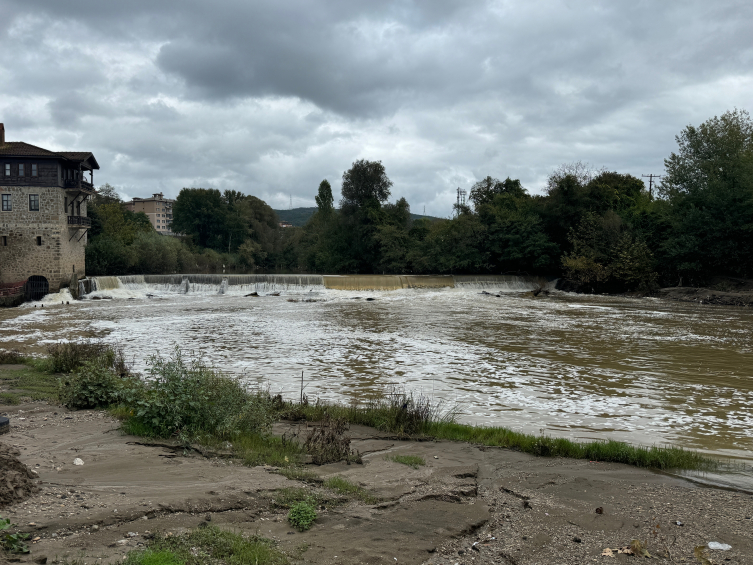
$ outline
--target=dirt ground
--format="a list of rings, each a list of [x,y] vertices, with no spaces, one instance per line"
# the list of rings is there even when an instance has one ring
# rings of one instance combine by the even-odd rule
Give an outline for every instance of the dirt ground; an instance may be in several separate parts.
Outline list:
[[[295,532],[285,520],[286,512],[271,505],[276,490],[289,486],[315,488],[285,478],[268,467],[245,467],[219,457],[208,458],[121,434],[116,421],[98,411],[71,412],[42,402],[17,406],[0,406],[0,413],[11,418],[11,430],[0,441],[20,451],[19,459],[38,475],[39,492],[23,501],[0,508],[0,515],[10,518],[33,536],[32,554],[13,558],[25,562],[60,562],[65,557],[99,564],[119,562],[127,551],[143,545],[154,532],[180,532],[204,522],[275,539],[294,563],[331,564],[549,564],[622,563],[639,558],[616,552],[636,538],[647,544],[648,551],[664,563],[698,563],[692,548],[714,541],[731,545],[731,550],[709,550],[713,564],[753,564],[753,495],[704,487],[680,479],[627,466],[575,460],[538,458],[511,451],[449,442],[405,442],[363,427],[352,427],[353,446],[363,454],[364,465],[335,464],[312,468],[324,478],[338,474],[363,486],[382,500],[373,506],[358,502],[319,508],[319,517],[309,532]],[[421,455],[427,464],[416,469],[387,460],[389,454]],[[614,550],[615,556],[602,556],[606,548]],[[279,424],[277,433],[294,424]]]

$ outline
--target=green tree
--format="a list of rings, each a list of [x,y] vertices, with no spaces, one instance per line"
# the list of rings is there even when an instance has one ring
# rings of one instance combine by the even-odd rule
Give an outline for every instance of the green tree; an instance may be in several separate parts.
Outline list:
[[[342,207],[362,207],[370,201],[374,201],[380,204],[386,201],[390,195],[390,189],[393,184],[387,176],[381,161],[369,161],[362,159],[354,162],[350,170],[343,172],[342,185]]]
[[[334,200],[330,183],[325,179],[321,181],[318,190],[318,194],[314,197],[318,208],[318,212],[326,216],[332,212],[334,205]]]
[[[227,247],[227,231],[226,227],[227,215],[227,203],[220,192],[215,189],[193,188],[182,188],[173,206],[173,217],[172,228],[174,232],[184,234],[191,237],[196,244],[202,247],[215,247],[221,249]]]
[[[666,173],[659,188],[660,196],[667,201],[662,209],[671,228],[659,247],[660,260],[665,267],[665,276],[683,278],[690,283],[701,284],[716,274],[743,276],[753,276],[753,123],[747,111],[733,110],[708,120],[698,127],[688,126],[677,137],[678,151],[665,160]]]

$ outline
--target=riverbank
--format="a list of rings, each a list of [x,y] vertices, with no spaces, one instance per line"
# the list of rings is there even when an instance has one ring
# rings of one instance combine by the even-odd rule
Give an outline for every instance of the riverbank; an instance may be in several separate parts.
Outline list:
[[[0,441],[20,449],[20,460],[38,473],[40,493],[0,511],[36,539],[23,563],[44,557],[102,563],[121,562],[125,553],[150,544],[155,533],[178,536],[203,524],[269,538],[291,563],[513,563],[517,564],[611,562],[605,551],[629,546],[634,538],[642,541],[650,553],[666,563],[695,563],[694,547],[714,541],[731,545],[730,551],[708,551],[715,562],[753,564],[753,497],[747,494],[700,487],[684,480],[624,465],[572,459],[536,457],[511,450],[444,441],[410,442],[365,426],[350,426],[351,447],[359,452],[363,463],[310,465],[296,475],[304,481],[289,479],[272,466],[244,466],[232,457],[232,447],[219,451],[187,450],[168,440],[155,441],[121,434],[119,421],[106,412],[91,410],[72,412],[53,404],[39,402],[0,407],[11,419],[11,430]],[[308,532],[296,532],[286,520],[288,499],[302,493],[317,500],[318,517]],[[322,481],[339,476],[370,496],[360,498],[326,486]],[[274,436],[306,435],[307,424],[283,422],[274,425]],[[393,461],[393,455],[411,455],[424,461],[416,468]]]

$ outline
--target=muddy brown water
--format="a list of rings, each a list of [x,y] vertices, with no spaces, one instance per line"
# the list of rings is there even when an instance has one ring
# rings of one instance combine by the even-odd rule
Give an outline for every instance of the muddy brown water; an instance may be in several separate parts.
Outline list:
[[[231,287],[224,295],[207,286],[182,295],[167,287],[139,285],[97,292],[89,296],[113,297],[59,304],[66,294],[49,296],[42,310],[39,303],[0,311],[0,344],[40,354],[49,342],[90,336],[121,344],[138,369],[145,371],[149,354],[169,355],[176,344],[219,368],[240,375],[248,383],[297,399],[303,370],[305,391],[309,397],[343,401],[360,401],[395,384],[459,409],[461,421],[579,439],[617,439],[645,445],[676,445],[723,457],[753,460],[753,312],[743,309],[639,299],[557,293],[535,299],[516,291],[487,296],[478,288],[410,289],[387,292],[343,291],[316,288],[284,289],[280,296],[243,297],[248,289]]]

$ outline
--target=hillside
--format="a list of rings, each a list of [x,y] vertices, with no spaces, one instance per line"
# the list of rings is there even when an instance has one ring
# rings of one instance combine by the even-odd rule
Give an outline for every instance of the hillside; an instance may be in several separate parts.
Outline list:
[[[274,210],[280,221],[290,222],[293,226],[302,227],[316,211],[317,207],[312,207],[308,208],[296,208],[288,210]],[[414,220],[425,218],[434,221],[441,219],[436,217],[411,214],[411,219]]]

